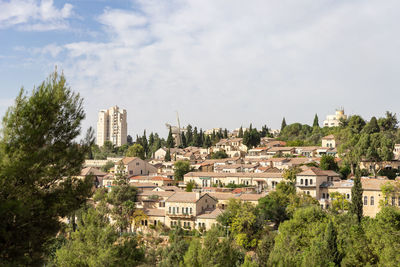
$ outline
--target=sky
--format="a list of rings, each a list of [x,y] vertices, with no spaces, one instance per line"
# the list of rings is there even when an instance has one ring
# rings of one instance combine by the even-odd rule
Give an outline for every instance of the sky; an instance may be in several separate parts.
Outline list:
[[[128,111],[128,134],[133,135],[158,131],[163,136],[167,135],[166,123],[176,124],[176,112],[179,113],[181,125],[191,124],[206,129],[217,127],[232,129],[251,124],[259,128],[265,124],[271,128],[279,128],[283,117],[290,123],[297,122],[311,124],[317,112],[321,123],[328,114],[333,114],[336,108],[343,107],[347,114],[359,114],[367,120],[372,116],[383,116],[386,110],[399,114],[400,92],[400,36],[398,26],[400,22],[400,1],[341,0],[252,0],[248,1],[230,0],[72,0],[68,1],[36,0],[0,0],[0,117],[4,114],[22,87],[29,91],[42,82],[56,67],[63,71],[70,87],[84,98],[86,117],[82,127],[96,126],[98,111],[116,105]]]

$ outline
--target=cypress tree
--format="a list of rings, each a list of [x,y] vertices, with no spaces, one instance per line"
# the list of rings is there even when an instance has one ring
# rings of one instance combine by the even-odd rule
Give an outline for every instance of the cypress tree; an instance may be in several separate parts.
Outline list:
[[[359,169],[357,169],[355,178],[354,179],[354,184],[351,191],[352,197],[352,201],[350,207],[350,212],[358,217],[357,218],[357,219],[360,224],[363,214],[363,204],[362,199],[363,191],[361,182]]]
[[[155,141],[153,132],[151,132],[150,136],[149,134],[149,139],[148,144],[150,148],[153,146],[154,142]]]
[[[243,138],[244,133],[243,132],[242,125],[239,130],[238,136],[239,138]]]
[[[198,137],[197,127],[194,127],[192,144],[190,145],[197,147],[199,147],[198,140],[199,142],[199,135]]]
[[[187,143],[186,139],[185,134],[182,133],[181,138],[182,138],[182,142],[181,146],[184,148],[185,148],[187,147]]]
[[[225,127],[223,138],[228,138],[228,132],[226,128]]]
[[[284,116],[281,124],[281,131],[280,129],[281,133],[287,125],[286,122],[286,121]]]
[[[204,140],[204,134],[201,128],[200,131],[200,132],[198,136],[198,147],[202,147]]]
[[[168,137],[167,140],[167,147],[169,148],[173,148],[175,145],[174,139],[172,135],[172,130],[170,126]]]
[[[168,148],[166,154],[164,158],[164,161],[168,162],[172,160],[171,159],[170,148]]]
[[[327,251],[328,251],[330,256],[330,260],[336,264],[338,266],[339,266],[341,261],[337,246],[337,233],[335,228],[334,227],[332,220],[330,220],[325,231],[325,238],[327,247]]]
[[[319,127],[319,120],[317,115],[316,113],[314,119],[313,123],[313,127]]]
[[[193,145],[193,137],[192,126],[189,124],[186,129],[187,129],[186,134],[186,142],[188,146]]]

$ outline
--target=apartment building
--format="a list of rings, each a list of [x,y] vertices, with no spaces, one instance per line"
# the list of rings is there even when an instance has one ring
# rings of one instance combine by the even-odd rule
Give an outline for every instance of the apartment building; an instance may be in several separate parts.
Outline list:
[[[101,110],[98,115],[96,144],[101,147],[103,146],[105,141],[111,141],[113,145],[118,146],[123,145],[127,143],[127,113],[125,109],[120,109],[117,105],[106,110]]]

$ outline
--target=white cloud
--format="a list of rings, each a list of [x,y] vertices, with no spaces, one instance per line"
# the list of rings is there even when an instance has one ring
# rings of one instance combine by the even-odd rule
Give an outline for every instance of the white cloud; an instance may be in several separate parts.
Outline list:
[[[60,10],[54,6],[53,0],[43,0],[39,1],[35,0],[24,0],[2,1],[0,0],[0,28],[6,28],[16,26],[21,30],[34,31],[44,31],[66,29],[68,26],[66,19],[71,17],[73,6],[67,2]]]
[[[400,76],[397,72],[399,59],[398,48],[400,37],[395,26],[400,22],[396,12],[400,7],[400,1],[335,1],[331,0],[307,1],[218,1],[212,0],[190,1],[167,1],[143,0],[135,3],[133,10],[105,9],[98,19],[104,27],[109,39],[106,43],[78,42],[64,46],[68,53],[62,64],[68,79],[76,90],[80,91],[85,98],[88,114],[88,124],[95,125],[97,110],[117,104],[128,110],[129,132],[135,134],[145,129],[161,131],[165,121],[174,121],[174,111],[179,110],[183,123],[191,123],[206,128],[219,126],[233,128],[253,122],[258,127],[265,123],[277,128],[283,115],[289,122],[300,121],[311,123],[316,111],[321,119],[340,105],[350,111],[368,115],[390,109],[396,112]]]

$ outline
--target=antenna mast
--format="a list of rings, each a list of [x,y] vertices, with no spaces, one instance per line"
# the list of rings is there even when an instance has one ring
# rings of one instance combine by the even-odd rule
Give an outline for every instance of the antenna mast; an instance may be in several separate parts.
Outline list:
[[[180,143],[180,144],[176,146],[178,146],[182,144],[181,130],[179,116],[178,111],[176,111],[178,126],[178,139]]]

